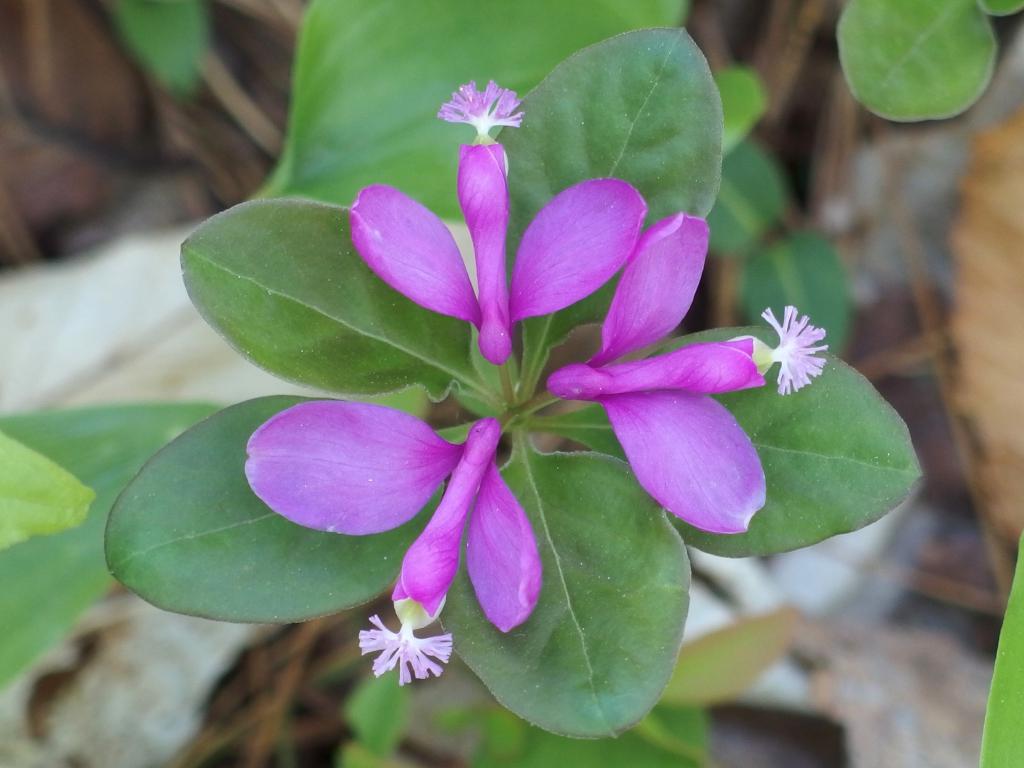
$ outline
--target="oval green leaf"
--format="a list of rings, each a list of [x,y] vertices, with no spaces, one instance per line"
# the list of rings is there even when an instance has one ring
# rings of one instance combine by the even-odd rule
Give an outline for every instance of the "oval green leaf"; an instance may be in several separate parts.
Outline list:
[[[210,28],[206,0],[118,0],[111,9],[114,24],[123,42],[143,66],[172,91],[178,94],[189,94],[199,83],[203,58],[209,46]]]
[[[453,381],[483,387],[469,357],[470,324],[425,310],[394,291],[372,273],[351,246],[347,211],[341,208],[299,200],[261,200],[238,205],[206,221],[182,246],[183,274],[191,299],[206,320],[246,357],[278,376],[318,388],[346,394],[373,395],[394,391],[415,384],[421,384],[435,400],[443,397]]]
[[[344,706],[344,712],[348,725],[361,745],[376,756],[387,757],[395,751],[406,733],[409,724],[412,695],[408,689],[395,684],[394,675],[381,677],[367,677],[355,687]]]
[[[459,85],[474,79],[482,86],[490,78],[522,94],[537,84],[557,63],[580,48],[629,29],[680,23],[684,4],[676,0],[524,0],[487,4],[474,0],[374,0],[314,0],[306,15],[299,41],[287,141],[282,159],[270,185],[270,194],[302,195],[347,206],[361,186],[385,182],[403,190],[442,216],[461,218],[454,192],[458,142],[473,139],[470,127],[445,124],[436,118],[437,111]]]
[[[586,48],[559,65],[524,100],[525,119],[520,129],[502,131],[500,138],[509,153],[512,233],[521,233],[536,213],[559,191],[589,178],[614,177],[628,181],[642,193],[649,206],[649,221],[655,221],[680,210],[703,216],[711,209],[719,186],[722,156],[722,110],[719,94],[703,54],[683,29],[652,29],[627,33]],[[559,343],[578,325],[601,319],[609,304],[612,285],[563,311],[527,322],[524,378],[529,387],[538,379],[551,347]]]
[[[245,447],[251,433],[271,416],[304,399],[292,397],[268,397],[248,401],[221,411],[187,431],[150,460],[119,497],[111,513],[106,534],[106,554],[111,573],[127,587],[158,607],[177,612],[228,621],[277,622],[298,621],[332,613],[366,602],[384,590],[396,578],[403,553],[425,522],[423,515],[398,529],[377,535],[357,537],[321,532],[301,527],[272,512],[253,494],[244,475]]]
[[[811,318],[814,324],[825,329],[828,335],[826,341],[833,352],[842,350],[848,333],[851,309],[848,285],[845,270],[835,249],[828,240],[813,232],[798,232],[768,247],[756,251],[743,263],[740,287],[740,300],[748,321],[759,322],[764,308],[771,308],[781,320],[785,305],[794,305]]]
[[[32,539],[0,553],[0,628],[0,688],[17,672],[64,637],[80,614],[108,590],[112,582],[103,557],[103,529],[115,498],[148,457],[187,427],[214,410],[212,406],[193,404],[139,405],[55,411],[0,417],[0,426],[7,434],[70,471],[96,491],[96,498],[83,525],[56,534]]]
[[[455,650],[504,706],[536,725],[559,734],[587,737],[612,736],[638,722],[654,705],[671,674],[677,654],[688,603],[689,566],[681,540],[654,503],[637,486],[621,463],[595,454],[539,454],[520,444],[503,475],[530,517],[543,562],[543,584],[538,605],[526,623],[504,635],[485,619],[466,575],[461,573],[450,593],[443,621],[455,638]]]
[[[996,43],[991,24],[975,0],[850,0],[845,7],[838,28],[839,51],[843,70],[854,96],[866,107],[880,116],[897,121],[913,121],[951,117],[963,111],[976,101],[987,85],[992,73],[996,54]]]
[[[783,173],[777,162],[754,142],[749,140],[741,143],[725,157],[720,192],[715,205],[708,217],[710,232],[710,250],[719,255],[728,256],[744,254],[781,221],[789,199],[789,193]]]
[[[85,519],[95,493],[69,472],[43,455],[0,432],[0,550],[35,536],[56,533],[81,524]]]
[[[757,72],[752,67],[734,66],[715,72],[714,78],[720,92],[724,119],[723,152],[727,154],[745,138],[764,114],[767,106],[767,94]]]

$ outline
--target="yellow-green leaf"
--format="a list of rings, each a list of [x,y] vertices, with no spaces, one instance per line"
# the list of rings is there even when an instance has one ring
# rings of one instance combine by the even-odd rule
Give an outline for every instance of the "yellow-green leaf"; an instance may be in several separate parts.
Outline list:
[[[0,432],[0,550],[37,535],[52,534],[82,524],[95,494],[70,473],[43,455]]]
[[[796,627],[797,613],[792,609],[781,610],[745,619],[684,644],[673,675],[663,696],[663,702],[678,704],[708,706],[728,701],[735,698],[751,686],[763,672],[784,654],[790,643]]]

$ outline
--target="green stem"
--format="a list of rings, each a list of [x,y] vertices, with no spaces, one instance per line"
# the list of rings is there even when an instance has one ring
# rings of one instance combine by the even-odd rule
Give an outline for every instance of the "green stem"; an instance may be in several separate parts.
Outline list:
[[[520,417],[530,415],[558,401],[560,399],[546,391],[535,396],[511,411],[511,415]]]
[[[510,366],[510,361],[507,361],[499,367],[499,371],[502,389],[506,404],[510,406],[515,403],[515,388],[512,381]]]
[[[546,354],[545,355],[533,356],[524,355],[524,363],[521,381],[521,391],[524,397],[529,398],[533,396],[541,373],[547,360]]]

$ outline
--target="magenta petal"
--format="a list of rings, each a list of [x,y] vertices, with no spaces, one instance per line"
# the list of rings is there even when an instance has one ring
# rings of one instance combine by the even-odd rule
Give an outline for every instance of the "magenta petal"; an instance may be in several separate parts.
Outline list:
[[[479,341],[481,352],[486,359],[496,365],[504,364],[512,348],[505,246],[509,212],[509,198],[506,177],[506,155],[500,144],[484,145],[465,145],[461,147],[458,180],[458,196],[474,246],[481,319]]]
[[[466,518],[487,468],[493,463],[501,429],[497,419],[483,419],[472,427],[465,443],[462,456],[454,470],[443,497],[426,528],[407,551],[403,560],[400,577],[393,594],[393,599],[411,598],[421,603],[428,613],[435,614],[457,573],[461,540]]]
[[[597,179],[580,183],[559,193],[536,215],[524,234],[517,253],[511,284],[510,305],[512,321],[551,313],[573,304],[594,292],[612,277],[626,261],[634,249],[647,208],[639,192],[626,182],[615,179]]]
[[[715,394],[762,386],[765,382],[752,358],[753,342],[750,338],[731,341],[692,344],[672,352],[633,362],[596,367],[592,365],[572,364],[556,371],[548,378],[547,387],[553,394],[564,399],[593,400],[608,395],[659,390],[672,390],[701,394]]]
[[[609,396],[601,399],[616,435],[640,484],[667,510],[695,527],[714,533],[739,533],[747,530],[751,518],[765,504],[765,476],[757,453],[749,438],[726,408],[708,396],[668,392],[650,392]]]
[[[408,414],[377,405],[337,401],[304,402],[275,415],[254,432],[247,445],[246,475],[253,492],[273,510],[297,524],[316,529],[354,535],[377,533],[397,527],[417,514],[458,462],[463,448],[444,441],[425,423]]]
[[[439,218],[425,207],[396,189],[383,185],[374,185],[361,189],[350,211],[351,233],[353,245],[370,268],[387,284],[421,306],[434,311],[478,324],[480,315],[477,300],[459,250],[451,234]]]
[[[704,265],[708,245],[709,229],[704,219],[680,213],[657,222],[643,234],[632,257],[625,268],[602,328],[602,349],[591,361],[591,365],[601,365],[660,340],[678,326],[691,305]]]
[[[496,466],[492,464],[482,480],[476,504],[471,515],[467,543],[467,569],[479,602],[487,618],[502,632],[507,632],[524,622],[531,614],[537,602],[541,585],[541,562],[532,528],[524,511],[502,477]]]

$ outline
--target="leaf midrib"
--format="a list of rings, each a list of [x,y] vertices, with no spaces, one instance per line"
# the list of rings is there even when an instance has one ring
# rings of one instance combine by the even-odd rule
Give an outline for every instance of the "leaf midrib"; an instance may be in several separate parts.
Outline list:
[[[892,65],[879,84],[879,89],[886,89],[893,78],[911,59],[921,47],[951,15],[961,9],[955,2],[951,2],[949,6],[936,17],[920,34],[914,42]]]
[[[194,541],[202,538],[249,525],[259,523],[278,514],[271,511],[255,517],[214,528],[182,535],[147,547],[133,552],[116,564],[111,563],[112,570],[123,571],[127,564],[142,556],[163,548],[186,541]]]
[[[466,384],[476,391],[482,391],[478,382],[465,374],[457,371],[438,361],[434,360],[387,337],[371,333],[327,312],[323,309],[269,286],[263,284],[253,277],[240,274],[205,256],[193,247],[187,249],[186,253],[210,266],[233,278],[247,282],[282,300],[304,308],[317,314],[326,319],[339,324],[359,335],[390,346],[450,376],[455,380]]]
[[[912,476],[917,474],[913,468],[905,468],[875,463],[847,455],[837,455],[821,453],[776,445],[757,441],[752,439],[751,441],[756,448],[799,455],[831,461],[847,462],[875,470],[880,470]]]
[[[613,176],[626,152],[636,126],[652,95],[660,83],[669,59],[681,40],[682,32],[678,31],[670,42],[664,58],[661,63],[651,83],[650,88],[644,99],[630,123],[621,150],[608,171],[608,176]]]
[[[595,676],[583,630],[575,611],[570,594],[559,554],[552,538],[540,494],[534,478],[529,457],[530,449],[520,442],[520,449],[527,479],[536,503],[536,508],[549,546],[553,554],[557,573],[565,598],[566,605],[579,639],[583,658],[587,673],[587,681],[597,712],[604,723],[605,729],[609,736],[614,736],[615,732],[610,723],[599,698],[595,681]]]

